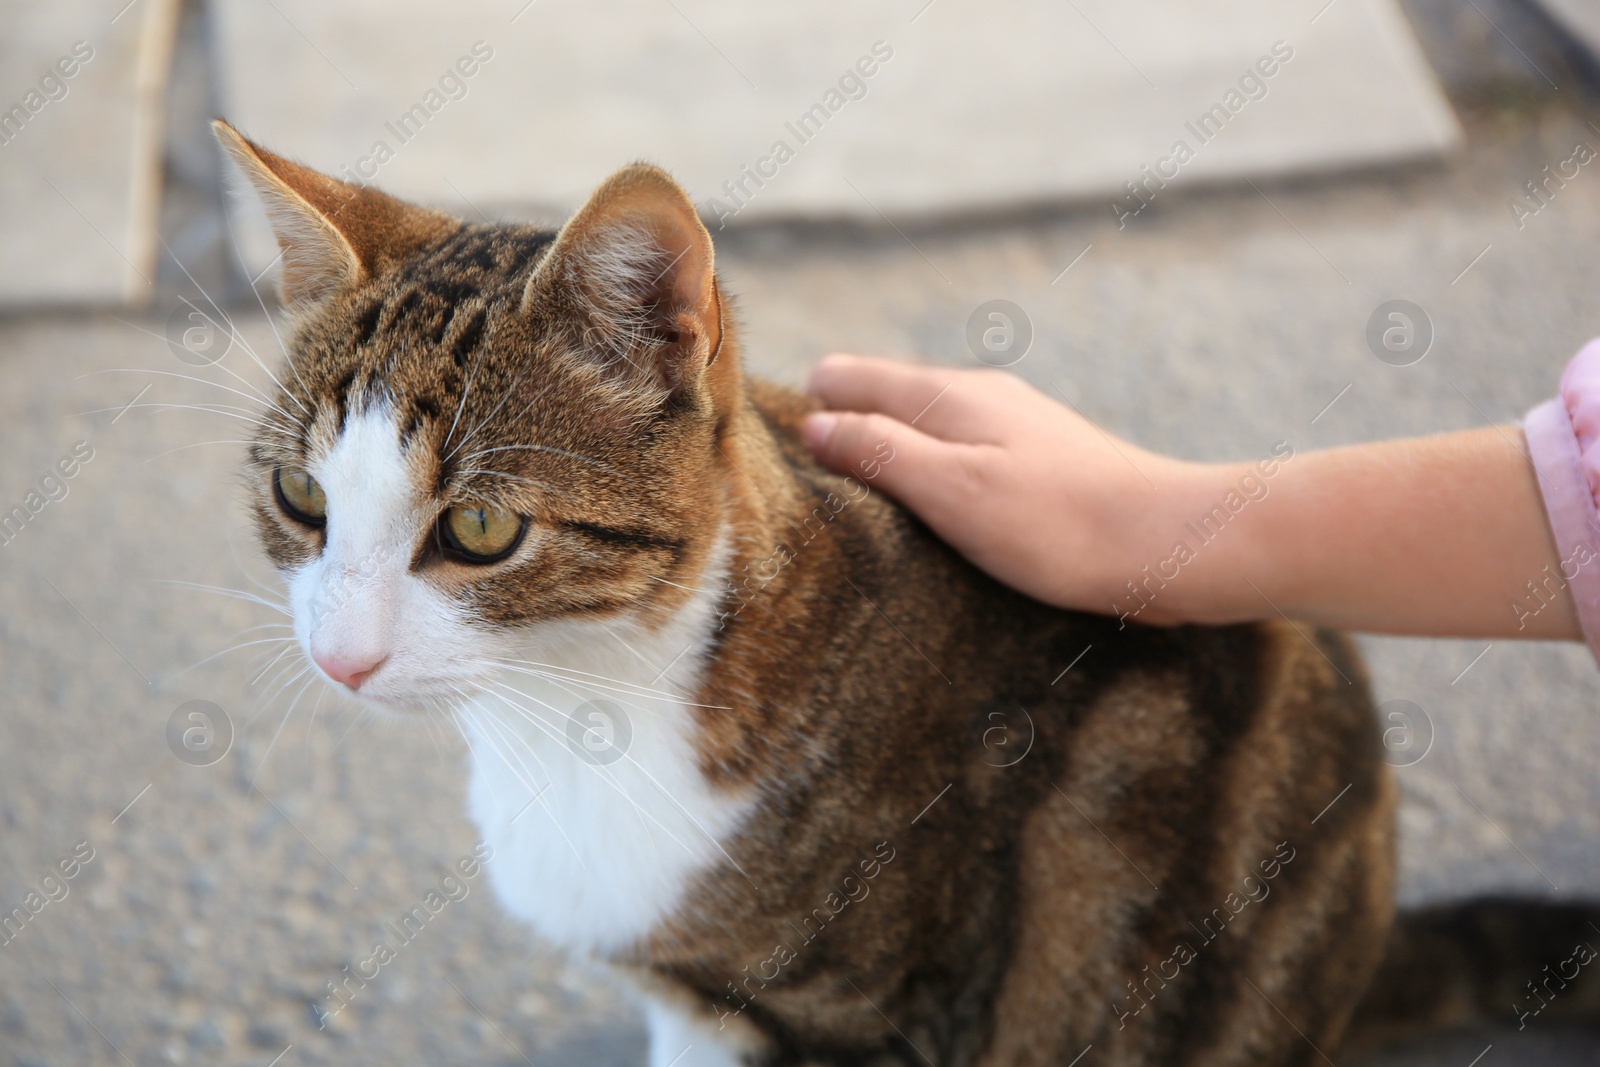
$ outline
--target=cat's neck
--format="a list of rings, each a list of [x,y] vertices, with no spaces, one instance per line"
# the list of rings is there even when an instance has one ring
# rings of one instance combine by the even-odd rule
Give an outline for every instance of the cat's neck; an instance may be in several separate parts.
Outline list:
[[[517,672],[506,676],[509,688],[467,711],[474,733],[473,815],[497,850],[493,876],[508,907],[560,944],[608,953],[633,944],[679,907],[692,880],[719,862],[799,744],[811,737],[816,705],[808,697],[832,598],[845,591],[862,551],[894,519],[868,483],[827,474],[811,464],[795,433],[808,403],[796,394],[755,383],[727,410],[717,445],[721,476],[705,503],[710,547],[700,553],[698,572],[663,588],[673,607],[626,620],[577,624],[545,635]]]
[[[695,706],[707,664],[713,657],[727,547],[720,538],[707,567],[704,586],[661,625],[586,622],[548,630],[459,714],[474,757],[468,805],[486,840],[496,848],[492,878],[506,906],[558,945],[605,955],[637,942],[675,909],[692,878],[724,856],[724,843],[751,811],[750,790],[715,788],[706,773],[698,716],[732,714],[732,709]]]
[[[698,704],[727,708],[716,712],[693,706],[704,772],[715,783],[734,790],[765,781],[787,757],[789,743],[809,733],[817,671],[805,668],[823,654],[838,597],[866,581],[864,567],[887,579],[886,561],[872,549],[889,526],[901,521],[867,477],[845,477],[819,468],[799,439],[798,426],[813,404],[795,391],[753,381],[743,390],[742,403],[730,414],[718,448],[723,466],[721,534],[725,544],[723,591],[696,694]]]

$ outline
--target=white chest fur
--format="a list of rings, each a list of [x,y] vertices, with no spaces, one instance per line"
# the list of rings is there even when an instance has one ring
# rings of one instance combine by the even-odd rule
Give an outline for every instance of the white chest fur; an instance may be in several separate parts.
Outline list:
[[[603,955],[636,942],[679,907],[694,876],[725,858],[725,844],[748,812],[749,801],[712,789],[700,772],[692,735],[694,711],[681,695],[692,692],[715,620],[709,602],[689,605],[672,624],[657,633],[589,628],[542,640],[530,660],[556,665],[541,675],[511,672],[459,713],[474,752],[469,811],[495,852],[487,869],[505,907],[558,946]]]

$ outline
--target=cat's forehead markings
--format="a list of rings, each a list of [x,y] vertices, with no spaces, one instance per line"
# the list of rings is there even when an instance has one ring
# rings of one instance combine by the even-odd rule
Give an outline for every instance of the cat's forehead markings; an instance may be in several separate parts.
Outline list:
[[[334,363],[320,390],[335,414],[335,433],[341,428],[347,410],[359,406],[367,389],[378,382],[391,393],[402,442],[409,445],[425,422],[453,414],[467,372],[479,358],[497,319],[514,312],[534,265],[549,248],[555,233],[526,226],[488,228],[464,226],[417,254],[352,307],[334,335],[318,346],[311,359]],[[453,372],[443,360],[454,362]]]
[[[540,257],[554,239],[554,232],[524,226],[499,228],[465,227],[421,254],[401,270],[402,286],[422,288],[453,300],[470,293],[486,292],[525,279],[530,265]]]
[[[435,451],[458,412],[473,427],[483,418],[482,404],[495,405],[497,396],[483,389],[502,353],[488,347],[502,319],[516,315],[528,277],[549,248],[555,233],[528,226],[462,227],[425,249],[352,301],[342,318],[328,320],[307,335],[302,368],[311,398],[299,433],[306,464],[332,494],[400,507],[398,494],[364,494],[367,467],[386,462],[397,486],[409,470],[411,485],[437,483],[441,491],[448,464]],[[490,442],[500,427],[491,421],[477,436],[479,444]],[[336,484],[343,476],[351,479],[349,491],[340,493]],[[481,381],[475,397],[469,384],[475,369]],[[381,435],[373,430],[373,421],[381,419],[387,425]]]

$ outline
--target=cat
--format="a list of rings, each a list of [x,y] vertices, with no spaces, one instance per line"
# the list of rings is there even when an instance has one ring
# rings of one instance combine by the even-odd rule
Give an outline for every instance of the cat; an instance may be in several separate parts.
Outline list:
[[[1048,608],[986,578],[873,487],[892,446],[843,477],[818,467],[797,437],[808,399],[744,376],[731,303],[715,273],[712,242],[687,194],[663,171],[641,163],[617,171],[561,229],[469,224],[318,173],[256,146],[219,121],[219,140],[262,197],[282,250],[281,286],[294,323],[286,369],[247,456],[252,510],[264,550],[286,579],[298,641],[329,681],[375,709],[453,716],[471,744],[470,814],[493,850],[489,876],[503,905],[548,941],[609,970],[643,1005],[653,1067],[747,1064],[1095,1065],[1316,1064],[1340,1048],[1359,1006],[1369,1032],[1471,1019],[1503,966],[1453,965],[1438,936],[1392,936],[1396,799],[1361,662],[1347,638],[1287,623],[1161,629]],[[1499,938],[1511,962],[1561,960],[1592,913],[1579,908],[1531,939]],[[1486,903],[1476,930],[1520,930],[1517,904]]]

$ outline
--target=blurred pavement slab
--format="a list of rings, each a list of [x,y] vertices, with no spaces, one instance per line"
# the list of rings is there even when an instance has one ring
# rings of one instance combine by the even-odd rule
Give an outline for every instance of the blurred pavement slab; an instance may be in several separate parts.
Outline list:
[[[162,119],[180,0],[147,0],[139,6],[68,0],[46,4],[5,3],[5,32],[0,35],[0,153],[0,305],[34,304],[136,303],[149,295],[156,275],[162,168]]]
[[[1066,5],[1010,0],[975,6],[947,0],[831,0],[783,9],[724,0],[600,0],[590,3],[477,0],[445,6],[419,0],[328,5],[312,0],[230,1],[220,6],[226,112],[248,135],[314,166],[444,206],[469,218],[499,210],[565,214],[612,169],[641,156],[665,166],[683,181],[710,221],[832,216],[872,220],[1119,196],[1150,167],[1177,185],[1355,167],[1438,155],[1458,145],[1459,128],[1394,0],[1142,0],[1086,0]],[[265,266],[277,253],[260,227],[246,227],[254,265]],[[1212,107],[1222,108],[1214,129],[1198,126]],[[1174,159],[1180,141],[1193,158]]]

